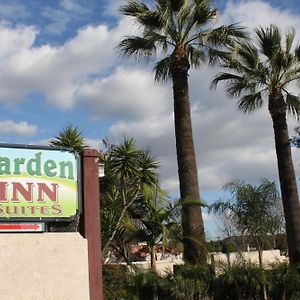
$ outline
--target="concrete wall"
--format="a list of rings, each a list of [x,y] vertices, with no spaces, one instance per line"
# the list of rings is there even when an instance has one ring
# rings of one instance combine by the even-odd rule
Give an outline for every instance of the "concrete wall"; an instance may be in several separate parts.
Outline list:
[[[214,257],[215,262],[220,262],[224,264],[228,264],[229,260],[231,265],[243,262],[250,262],[255,264],[259,264],[259,262],[258,251],[247,251],[245,252],[240,252],[242,253],[235,252],[226,254],[222,253],[214,253],[210,255],[210,259],[213,255]],[[262,257],[263,261],[263,264],[266,268],[275,263],[282,262],[287,262],[288,260],[286,256],[281,256],[280,254],[280,250],[264,250],[263,253]],[[209,258],[209,262],[211,261]]]
[[[157,260],[156,265],[157,273],[161,276],[165,276],[170,273],[173,273],[173,269],[174,265],[179,265],[184,264],[184,261],[179,257],[174,259],[169,259]],[[146,270],[151,269],[150,261],[141,261],[139,262],[133,262],[133,265],[137,266],[138,268],[142,270]]]
[[[219,271],[223,268],[220,267],[228,265],[228,260],[230,260],[230,265],[231,265],[243,262],[250,262],[255,264],[259,264],[258,251],[248,251],[239,253],[237,252],[229,253],[229,255],[220,252],[218,253],[210,253],[210,257],[208,258],[208,262],[211,263],[211,258],[213,255],[215,262],[216,266]],[[157,260],[157,273],[162,276],[174,271],[173,270],[173,266],[176,265],[185,264],[180,255],[175,257],[170,256],[170,257],[166,259],[162,257]],[[287,262],[289,258],[280,255],[280,250],[264,250],[263,253],[263,261],[264,267],[268,268],[272,264],[280,262]],[[145,270],[150,269],[150,260],[145,261],[135,262],[132,264],[136,266],[140,269]]]
[[[81,237],[79,233],[42,233],[28,234],[24,233],[12,234],[0,234],[0,299],[7,300],[89,300],[88,266],[87,245],[87,241]]]

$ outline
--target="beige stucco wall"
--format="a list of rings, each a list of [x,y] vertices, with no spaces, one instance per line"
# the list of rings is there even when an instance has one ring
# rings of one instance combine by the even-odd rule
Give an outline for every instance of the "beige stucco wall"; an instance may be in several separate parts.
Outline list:
[[[250,262],[254,264],[259,264],[258,251],[239,252],[229,253],[229,257],[223,253],[211,253],[207,262],[211,263],[211,257],[213,256],[216,264],[217,270],[222,270],[222,266],[226,266],[228,263],[228,257],[231,265],[236,264],[243,262]],[[172,258],[157,260],[157,272],[162,276],[166,275],[171,272],[172,274],[174,265],[184,264],[184,262],[180,256]],[[287,262],[287,257],[280,254],[280,250],[264,250],[263,253],[263,263],[265,268],[267,268],[273,264],[280,262]],[[135,262],[132,264],[136,266],[142,270],[147,270],[151,268],[149,259],[148,261]]]
[[[246,252],[237,253],[237,252],[230,253],[227,255],[223,253],[215,253],[211,254],[210,259],[213,254],[215,262],[220,262],[224,264],[228,264],[228,257],[230,260],[230,264],[237,264],[243,262],[249,262],[255,264],[259,264],[259,260],[258,251],[248,251]],[[263,263],[264,267],[268,267],[272,265],[273,264],[281,262],[287,262],[287,257],[280,254],[280,250],[264,250],[262,255]],[[211,261],[209,258],[209,262]]]
[[[37,233],[33,234],[19,233],[17,234],[0,234],[0,299],[9,300],[89,300],[89,294],[88,269],[87,248],[87,241],[81,237],[79,233]]]

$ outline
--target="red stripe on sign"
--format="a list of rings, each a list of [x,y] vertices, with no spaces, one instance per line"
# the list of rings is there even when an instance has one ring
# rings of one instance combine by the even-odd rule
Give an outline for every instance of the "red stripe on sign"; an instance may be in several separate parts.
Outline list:
[[[40,228],[40,226],[36,224],[0,224],[0,230],[36,230]]]

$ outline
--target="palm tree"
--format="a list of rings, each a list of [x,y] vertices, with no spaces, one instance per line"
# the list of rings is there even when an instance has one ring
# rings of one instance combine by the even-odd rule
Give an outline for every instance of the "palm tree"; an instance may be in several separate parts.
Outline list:
[[[156,171],[159,166],[158,162],[154,159],[148,151],[137,149],[135,142],[132,138],[125,138],[123,142],[119,145],[114,145],[109,148],[107,153],[100,155],[100,161],[105,164],[105,177],[103,181],[103,186],[101,198],[102,203],[101,218],[102,226],[104,229],[102,238],[103,244],[102,252],[105,256],[110,245],[113,241],[120,228],[122,231],[122,223],[126,218],[129,210],[132,205],[142,197],[146,190],[156,190],[159,184]]]
[[[261,27],[255,30],[258,43],[256,44],[250,41],[242,42],[237,43],[236,47],[231,49],[230,53],[224,56],[222,66],[229,71],[220,73],[212,81],[212,86],[216,86],[221,81],[225,81],[228,95],[232,96],[239,97],[238,106],[244,113],[250,113],[262,107],[264,100],[268,99],[268,108],[273,124],[275,143],[282,199],[286,224],[289,252],[289,256],[291,264],[300,263],[300,210],[297,187],[291,152],[289,136],[286,116],[288,112],[297,118],[299,117],[300,102],[299,98],[291,93],[288,89],[289,85],[293,82],[299,82],[300,76],[300,45],[293,46],[295,31],[293,30],[288,31],[283,39],[277,26],[271,25],[265,29]]]
[[[200,201],[199,188],[195,153],[193,140],[189,96],[188,73],[190,67],[198,67],[207,61],[213,62],[213,54],[216,54],[222,45],[230,43],[236,38],[246,37],[239,26],[233,25],[212,28],[211,23],[217,18],[218,10],[211,7],[210,0],[153,0],[154,9],[149,7],[141,1],[135,0],[129,1],[119,9],[121,13],[132,18],[137,24],[141,34],[126,36],[117,47],[124,56],[134,56],[138,59],[143,58],[147,59],[155,55],[158,49],[165,57],[157,62],[154,67],[155,79],[164,81],[170,79],[173,83],[174,113],[176,145],[180,190],[180,196],[182,200],[189,199]],[[184,259],[194,264],[206,263],[206,256],[204,252],[205,237],[200,204],[190,205],[183,206],[182,217],[183,231],[185,239],[184,244]]]
[[[226,200],[221,199],[212,204],[210,208],[213,212],[221,215],[225,215],[232,227],[236,228],[243,236],[248,236],[255,245],[258,251],[259,261],[260,268],[263,268],[263,249],[268,240],[268,236],[274,236],[282,230],[282,208],[280,204],[281,200],[275,183],[265,179],[257,186],[242,181],[236,180],[229,182],[224,186],[224,190],[230,192],[231,196]]]
[[[161,243],[162,247],[166,246],[171,242],[175,242],[179,241],[180,229],[178,222],[178,212],[179,204],[177,203],[171,204],[164,191],[158,189],[155,191],[149,189],[130,211],[131,218],[129,225],[130,230],[135,233],[134,236],[142,242],[146,242],[149,248],[151,268],[155,272],[157,271],[156,264],[157,244]]]
[[[82,134],[82,132],[79,132],[77,128],[72,125],[67,125],[67,126],[63,128],[55,138],[50,141],[50,146],[57,147],[62,147],[71,148],[77,153],[81,152],[83,149],[87,147],[86,140]]]

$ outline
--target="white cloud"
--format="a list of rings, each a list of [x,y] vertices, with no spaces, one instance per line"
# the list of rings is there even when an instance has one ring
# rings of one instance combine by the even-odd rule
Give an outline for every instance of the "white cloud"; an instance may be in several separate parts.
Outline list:
[[[29,14],[25,6],[21,4],[14,3],[13,1],[9,1],[12,3],[0,3],[0,17],[1,19],[16,20],[20,20],[20,19],[28,17]]]
[[[295,29],[299,28],[300,22],[300,16],[296,14],[292,11],[287,9],[282,9],[278,7],[274,7],[269,1],[251,0],[242,0],[240,1],[227,1],[226,6],[221,18],[221,22],[225,24],[241,22],[242,25],[246,26],[251,29],[260,26],[267,26],[271,24],[275,24],[279,26],[284,30],[293,26]]]
[[[154,116],[161,115],[167,112],[167,108],[169,108],[171,101],[167,100],[171,97],[169,87],[154,83],[152,72],[146,69],[130,68],[118,67],[116,72],[106,78],[92,81],[82,85],[77,94],[78,98],[87,103],[94,116],[104,118],[115,118],[123,120],[128,120],[150,119]],[[154,127],[157,124],[153,123]]]
[[[50,6],[45,6],[41,13],[43,17],[49,20],[49,22],[44,28],[48,33],[55,34],[62,34],[66,30],[68,25],[73,21],[78,19],[89,12],[88,7],[81,5],[79,1],[73,0],[61,0],[58,9]]]
[[[0,22],[0,39],[2,42],[0,49],[0,59],[4,61],[13,55],[31,47],[35,39],[37,32],[34,27],[30,26],[31,27],[20,26],[13,28],[8,27],[5,22]],[[3,69],[3,63],[2,66]]]
[[[0,134],[9,135],[26,136],[30,136],[34,135],[37,131],[37,127],[36,125],[28,124],[27,122],[23,121],[19,122],[15,122],[11,120],[2,120],[4,121],[0,121]]]
[[[61,7],[67,11],[78,13],[86,13],[88,11],[87,8],[80,4],[79,1],[75,0],[61,0],[60,5]]]
[[[89,147],[93,149],[100,150],[101,144],[102,146],[102,141],[99,139],[88,139],[87,138],[86,143]]]
[[[4,46],[0,51],[0,101],[3,102],[23,100],[29,92],[38,92],[45,97],[48,103],[64,108],[72,108],[75,103],[75,96],[81,85],[88,81],[89,76],[97,74],[107,73],[109,68],[114,64],[115,58],[113,49],[120,38],[122,34],[123,26],[111,29],[103,25],[96,27],[89,26],[79,31],[76,37],[59,47],[54,47],[46,44],[40,47],[35,47],[34,43],[37,33],[35,29],[31,27],[19,27],[12,29],[0,24],[0,37]]]
[[[122,0],[117,0],[111,1],[109,0],[105,0],[104,11],[106,15],[112,16],[117,18],[121,18],[121,14],[117,11],[119,10],[120,6],[124,4],[124,1]]]

